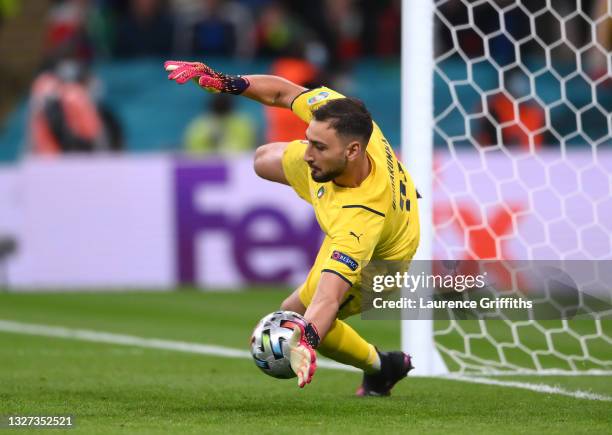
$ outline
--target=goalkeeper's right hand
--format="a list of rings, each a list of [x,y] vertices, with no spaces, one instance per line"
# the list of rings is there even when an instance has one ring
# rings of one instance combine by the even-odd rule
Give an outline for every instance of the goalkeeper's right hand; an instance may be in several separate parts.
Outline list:
[[[201,62],[167,61],[164,64],[165,70],[169,72],[168,79],[173,80],[180,84],[193,80],[197,82],[199,86],[208,91],[216,93],[223,92],[237,95],[243,93],[250,85],[248,79],[238,76],[227,75],[216,71]]]

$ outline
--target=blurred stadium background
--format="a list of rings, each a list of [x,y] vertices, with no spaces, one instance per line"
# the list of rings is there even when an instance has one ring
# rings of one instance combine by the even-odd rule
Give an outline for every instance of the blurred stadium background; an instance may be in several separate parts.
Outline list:
[[[520,431],[611,431],[612,333],[608,312],[580,322],[562,321],[514,323],[507,320],[436,322],[433,340],[452,376],[412,379],[398,386],[395,399],[384,404],[354,401],[349,397],[359,378],[355,373],[322,369],[311,389],[298,397],[291,385],[261,376],[243,354],[251,327],[305,277],[322,239],[312,210],[288,189],[258,180],[251,169],[251,154],[259,144],[302,137],[306,126],[285,110],[264,108],[246,99],[209,95],[193,86],[178,87],[166,79],[163,60],[204,60],[219,71],[237,74],[271,73],[310,87],[323,84],[363,100],[397,152],[402,153],[402,2],[398,0],[56,0],[0,0],[0,290],[0,414],[74,414],[84,431],[220,431],[238,417],[245,433],[259,427],[263,406],[274,418],[266,430],[283,431],[293,422],[313,432],[336,432],[340,426],[320,427],[332,421],[353,432],[368,431],[370,415],[381,415],[380,429],[425,431],[504,431],[521,420]],[[437,259],[612,260],[612,3],[608,0],[450,0],[403,2],[416,8],[429,4],[432,10],[432,167],[424,169],[431,187],[431,256]],[[400,346],[400,322],[354,320],[361,332],[384,348]],[[151,344],[150,339],[223,346],[235,360],[195,347],[194,356]],[[306,410],[293,416],[279,405],[293,402]],[[409,168],[418,167],[421,155],[402,155]],[[338,390],[344,407],[338,410]],[[609,303],[610,294],[597,295]]]

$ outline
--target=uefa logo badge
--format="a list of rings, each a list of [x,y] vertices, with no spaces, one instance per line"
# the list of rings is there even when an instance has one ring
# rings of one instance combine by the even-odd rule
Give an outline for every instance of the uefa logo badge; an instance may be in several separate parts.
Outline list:
[[[307,100],[307,105],[312,105],[317,103],[325,99],[330,95],[329,92],[323,91],[322,91],[317,94],[311,97]]]
[[[318,191],[317,194],[317,198],[319,198],[319,199],[324,195],[325,191],[325,190],[324,186],[321,186]]]

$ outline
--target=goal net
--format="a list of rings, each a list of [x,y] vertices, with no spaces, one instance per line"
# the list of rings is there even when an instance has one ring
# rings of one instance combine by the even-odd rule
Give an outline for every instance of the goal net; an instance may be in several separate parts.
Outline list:
[[[425,227],[430,216],[434,233],[424,232],[423,243],[431,258],[447,260],[512,260],[576,262],[604,271],[612,268],[612,226],[612,0],[541,0],[519,1],[493,0],[436,0],[429,6],[433,21],[433,78],[433,160],[428,181],[422,171],[415,178],[418,187],[431,182],[431,203],[424,203]],[[449,371],[463,373],[549,373],[553,374],[612,373],[612,340],[611,281],[601,280],[588,295],[579,292],[577,303],[581,315],[571,319],[561,313],[558,318],[515,320],[499,311],[494,321],[483,317],[464,321],[450,313],[447,319],[434,321],[433,332],[435,347]],[[554,289],[548,289],[543,297],[555,299]],[[402,149],[407,153],[418,149],[417,145]],[[521,293],[534,290],[513,287]]]

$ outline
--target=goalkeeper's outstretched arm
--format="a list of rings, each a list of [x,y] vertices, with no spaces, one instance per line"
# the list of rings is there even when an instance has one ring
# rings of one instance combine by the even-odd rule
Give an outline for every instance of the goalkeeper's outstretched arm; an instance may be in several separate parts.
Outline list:
[[[215,71],[203,63],[197,62],[168,61],[163,65],[169,73],[168,78],[182,84],[192,80],[202,88],[208,91],[217,93],[221,92],[245,96],[266,105],[286,108],[290,108],[293,101],[298,95],[307,89],[281,77],[268,75],[258,75],[236,76],[228,75]],[[277,142],[264,145],[257,148],[254,158],[254,169],[258,176],[268,180],[284,184],[289,184],[283,170],[282,163],[282,158],[287,142]]]
[[[198,62],[167,61],[164,65],[169,74],[168,78],[182,85],[188,81],[193,81],[207,91],[228,93],[245,96],[266,105],[286,108],[290,108],[291,104],[295,98],[306,89],[288,80],[277,76],[265,75],[257,75],[235,76],[224,74],[216,71],[202,63]]]
[[[246,89],[243,95],[254,100],[266,105],[286,108],[290,108],[293,101],[296,97],[307,89],[281,77],[268,75],[249,75],[244,77],[250,82],[250,86]]]

